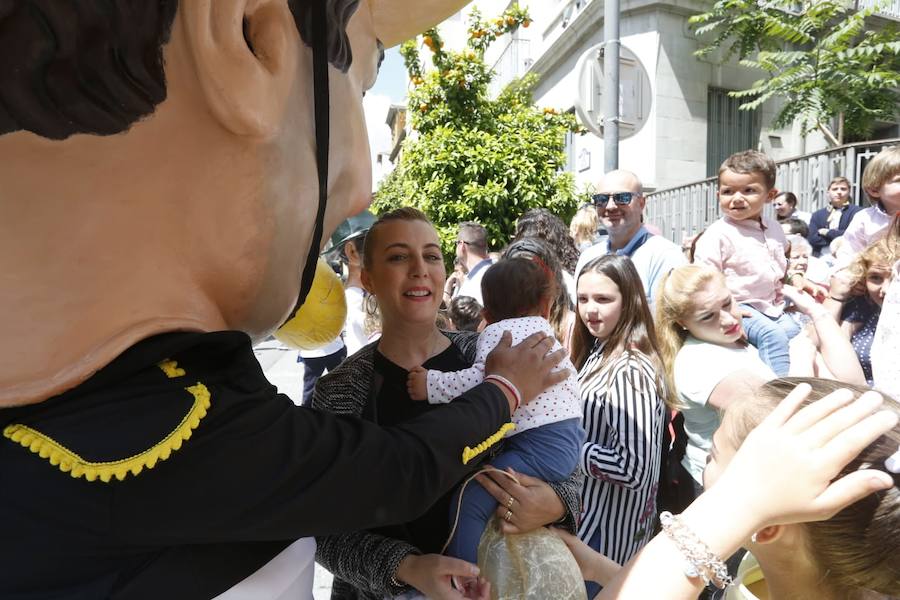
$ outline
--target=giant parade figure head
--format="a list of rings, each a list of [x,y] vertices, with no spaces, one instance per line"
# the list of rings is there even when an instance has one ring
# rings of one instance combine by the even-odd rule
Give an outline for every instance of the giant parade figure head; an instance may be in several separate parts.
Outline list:
[[[116,0],[111,2],[16,0],[0,3],[0,249],[0,326],[5,342],[0,353],[0,407],[37,403],[74,387],[140,340],[165,331],[241,330],[255,339],[265,337],[289,317],[308,290],[321,244],[342,220],[366,207],[370,198],[370,159],[361,99],[375,79],[383,51],[453,13],[465,2],[441,0]]]

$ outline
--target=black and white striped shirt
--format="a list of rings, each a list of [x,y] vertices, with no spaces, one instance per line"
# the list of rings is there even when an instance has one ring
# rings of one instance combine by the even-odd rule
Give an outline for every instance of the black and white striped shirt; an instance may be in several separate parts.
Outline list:
[[[634,350],[624,353],[599,371],[594,371],[602,359],[603,346],[599,343],[580,370],[579,379],[586,439],[581,456],[581,468],[587,477],[582,494],[583,513],[578,536],[598,551],[620,564],[626,562],[652,538],[656,509],[656,498],[659,479],[662,437],[665,420],[663,392],[657,385],[657,372],[651,360],[641,352]]]

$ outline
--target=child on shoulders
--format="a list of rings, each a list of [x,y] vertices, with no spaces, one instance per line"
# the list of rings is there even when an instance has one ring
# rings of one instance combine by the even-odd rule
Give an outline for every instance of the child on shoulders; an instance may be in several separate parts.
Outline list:
[[[517,257],[500,260],[486,271],[482,283],[486,326],[478,339],[474,366],[461,371],[445,372],[415,368],[409,373],[408,386],[411,399],[446,404],[483,380],[486,357],[497,344],[505,331],[510,331],[514,345],[538,330],[552,336],[553,330],[547,318],[555,293],[554,278],[542,261]],[[538,395],[536,399],[515,411],[511,418],[515,426],[504,443],[503,450],[490,462],[495,468],[507,468],[551,482],[565,480],[576,470],[585,435],[582,425],[582,413],[577,380],[577,371],[567,356],[554,370],[569,369],[569,377]],[[463,494],[458,524],[447,550],[449,555],[476,563],[478,544],[490,517],[497,508],[497,501],[473,480]],[[455,521],[458,501],[451,501],[451,524]],[[516,507],[510,506],[507,511],[507,519]],[[562,348],[556,340],[552,351]]]
[[[717,196],[723,216],[707,228],[696,244],[693,262],[712,266],[721,271],[734,298],[744,309],[743,325],[749,342],[757,348],[761,359],[779,376],[787,376],[790,365],[788,343],[799,331],[799,327],[784,311],[785,306],[782,288],[787,266],[787,242],[782,229],[775,220],[761,215],[765,206],[778,195],[775,188],[776,168],[771,158],[757,151],[746,151],[731,155],[719,168]]]

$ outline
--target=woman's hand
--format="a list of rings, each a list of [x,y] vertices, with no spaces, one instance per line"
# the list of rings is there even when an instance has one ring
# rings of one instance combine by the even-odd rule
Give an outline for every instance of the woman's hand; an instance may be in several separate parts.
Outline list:
[[[814,297],[802,290],[786,284],[782,289],[784,296],[788,299],[805,315],[810,315],[816,308],[821,306]]]
[[[494,374],[502,376],[516,386],[522,396],[522,402],[526,403],[533,399],[542,391],[565,380],[569,375],[569,371],[565,369],[555,372],[551,372],[565,357],[565,350],[561,348],[549,354],[555,340],[552,336],[540,332],[531,335],[515,346],[511,346],[511,335],[508,331],[503,333],[500,342],[487,356],[484,375]]]
[[[565,508],[561,500],[549,485],[542,480],[507,469],[507,472],[518,480],[518,482],[496,470],[476,476],[477,481],[498,501],[497,515],[502,521],[501,527],[502,533],[524,533],[560,521],[565,515]]]
[[[427,400],[427,370],[420,366],[412,368],[409,372],[407,383],[407,388],[410,399],[416,401]]]
[[[875,469],[859,470],[833,481],[843,467],[878,437],[896,425],[899,417],[892,411],[877,411],[883,400],[879,394],[870,391],[856,399],[849,390],[839,390],[793,414],[811,390],[807,384],[801,384],[791,392],[759,426],[750,433],[718,481],[709,489],[709,493],[727,492],[733,503],[729,504],[734,515],[752,516],[755,521],[751,532],[768,525],[804,522],[828,519],[844,507],[876,491],[890,487],[894,482],[885,472]]]
[[[616,575],[621,568],[617,563],[591,548],[576,536],[566,531],[551,526],[550,531],[564,542],[574,557],[585,580],[598,583],[602,586],[606,586],[611,579]]]
[[[463,599],[488,600],[490,596],[490,584],[484,579],[478,576],[479,571],[477,566],[461,560],[436,554],[417,555],[409,554],[399,563],[395,578],[413,587],[430,599],[441,600],[459,600]],[[453,577],[474,581],[464,593],[453,588],[452,581]]]

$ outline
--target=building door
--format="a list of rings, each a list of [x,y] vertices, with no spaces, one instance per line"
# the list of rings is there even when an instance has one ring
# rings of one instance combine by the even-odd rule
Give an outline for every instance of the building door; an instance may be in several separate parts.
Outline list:
[[[707,176],[715,176],[722,162],[733,153],[758,147],[760,131],[760,118],[758,109],[751,111],[739,110],[739,105],[746,100],[728,97],[729,90],[709,86],[708,91],[707,120]]]

